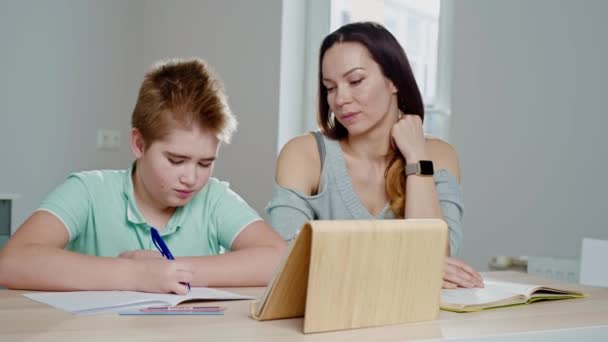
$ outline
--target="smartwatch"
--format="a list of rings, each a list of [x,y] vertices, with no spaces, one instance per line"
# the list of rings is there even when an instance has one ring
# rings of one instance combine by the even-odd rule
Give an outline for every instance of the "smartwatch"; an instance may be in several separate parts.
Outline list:
[[[405,176],[416,175],[430,176],[434,175],[433,162],[429,160],[421,160],[416,163],[410,164],[405,165]]]

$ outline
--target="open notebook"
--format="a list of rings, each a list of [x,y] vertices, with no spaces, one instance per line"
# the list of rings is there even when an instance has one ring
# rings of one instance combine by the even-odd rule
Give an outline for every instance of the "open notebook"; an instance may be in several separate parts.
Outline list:
[[[442,289],[441,294],[441,309],[449,311],[460,312],[471,312],[500,307],[531,303],[536,301],[580,298],[585,296],[583,293],[567,289],[560,286],[550,286],[535,284],[529,284],[500,281],[486,278],[484,281],[485,287],[467,289],[463,288],[453,289]]]
[[[121,310],[163,305],[170,306],[192,301],[233,300],[253,299],[252,297],[215,289],[200,287],[193,287],[187,295],[163,294],[149,293],[129,291],[86,291],[64,292],[49,292],[27,293],[22,295],[28,298],[54,307],[63,310],[78,314],[91,314],[122,311]]]

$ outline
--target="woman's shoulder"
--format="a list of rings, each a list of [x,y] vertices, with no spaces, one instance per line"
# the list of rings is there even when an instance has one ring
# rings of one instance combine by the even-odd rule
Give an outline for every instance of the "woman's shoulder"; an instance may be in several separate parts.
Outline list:
[[[293,157],[291,156],[313,157],[317,154],[318,155],[315,138],[312,133],[308,133],[292,138],[286,143],[281,150],[279,157],[284,156]]]
[[[460,180],[460,173],[458,157],[457,153],[454,147],[446,141],[436,137],[427,136],[426,144],[430,157],[434,164],[434,167],[436,171],[444,169],[454,175],[459,182]]]
[[[457,157],[455,149],[451,144],[444,140],[440,138],[432,136],[426,136],[426,145],[429,152],[436,155],[440,157]]]
[[[321,163],[316,140],[312,134],[304,134],[291,139],[282,148],[277,159],[276,168],[276,180],[279,185],[286,188],[290,188],[301,191],[307,194],[314,192],[318,186],[319,179],[321,171]]]

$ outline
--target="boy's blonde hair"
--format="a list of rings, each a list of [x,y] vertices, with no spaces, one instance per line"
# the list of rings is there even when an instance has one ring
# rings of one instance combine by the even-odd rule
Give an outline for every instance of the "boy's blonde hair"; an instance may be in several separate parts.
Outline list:
[[[228,143],[236,129],[237,123],[228,105],[223,85],[220,80],[206,62],[198,58],[186,60],[174,59],[157,63],[147,72],[140,88],[138,98],[132,116],[132,127],[138,129],[142,135],[146,146],[165,137],[171,128],[189,128],[195,124],[217,136],[220,141]]]

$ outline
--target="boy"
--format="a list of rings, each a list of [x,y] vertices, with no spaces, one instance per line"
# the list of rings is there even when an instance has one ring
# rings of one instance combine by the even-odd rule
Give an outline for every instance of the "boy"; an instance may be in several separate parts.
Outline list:
[[[183,60],[176,60],[158,64],[145,76],[132,117],[130,143],[135,161],[128,170],[112,171],[108,170],[74,173],[45,199],[40,207],[21,226],[0,253],[0,284],[12,288],[39,290],[131,290],[149,292],[186,294],[188,283],[194,286],[262,286],[267,284],[285,248],[285,242],[225,183],[210,177],[221,141],[228,143],[236,127],[236,122],[228,106],[221,82],[201,59]],[[156,249],[151,237],[151,227],[157,228],[176,260],[166,260]],[[230,253],[219,254],[220,246]]]

